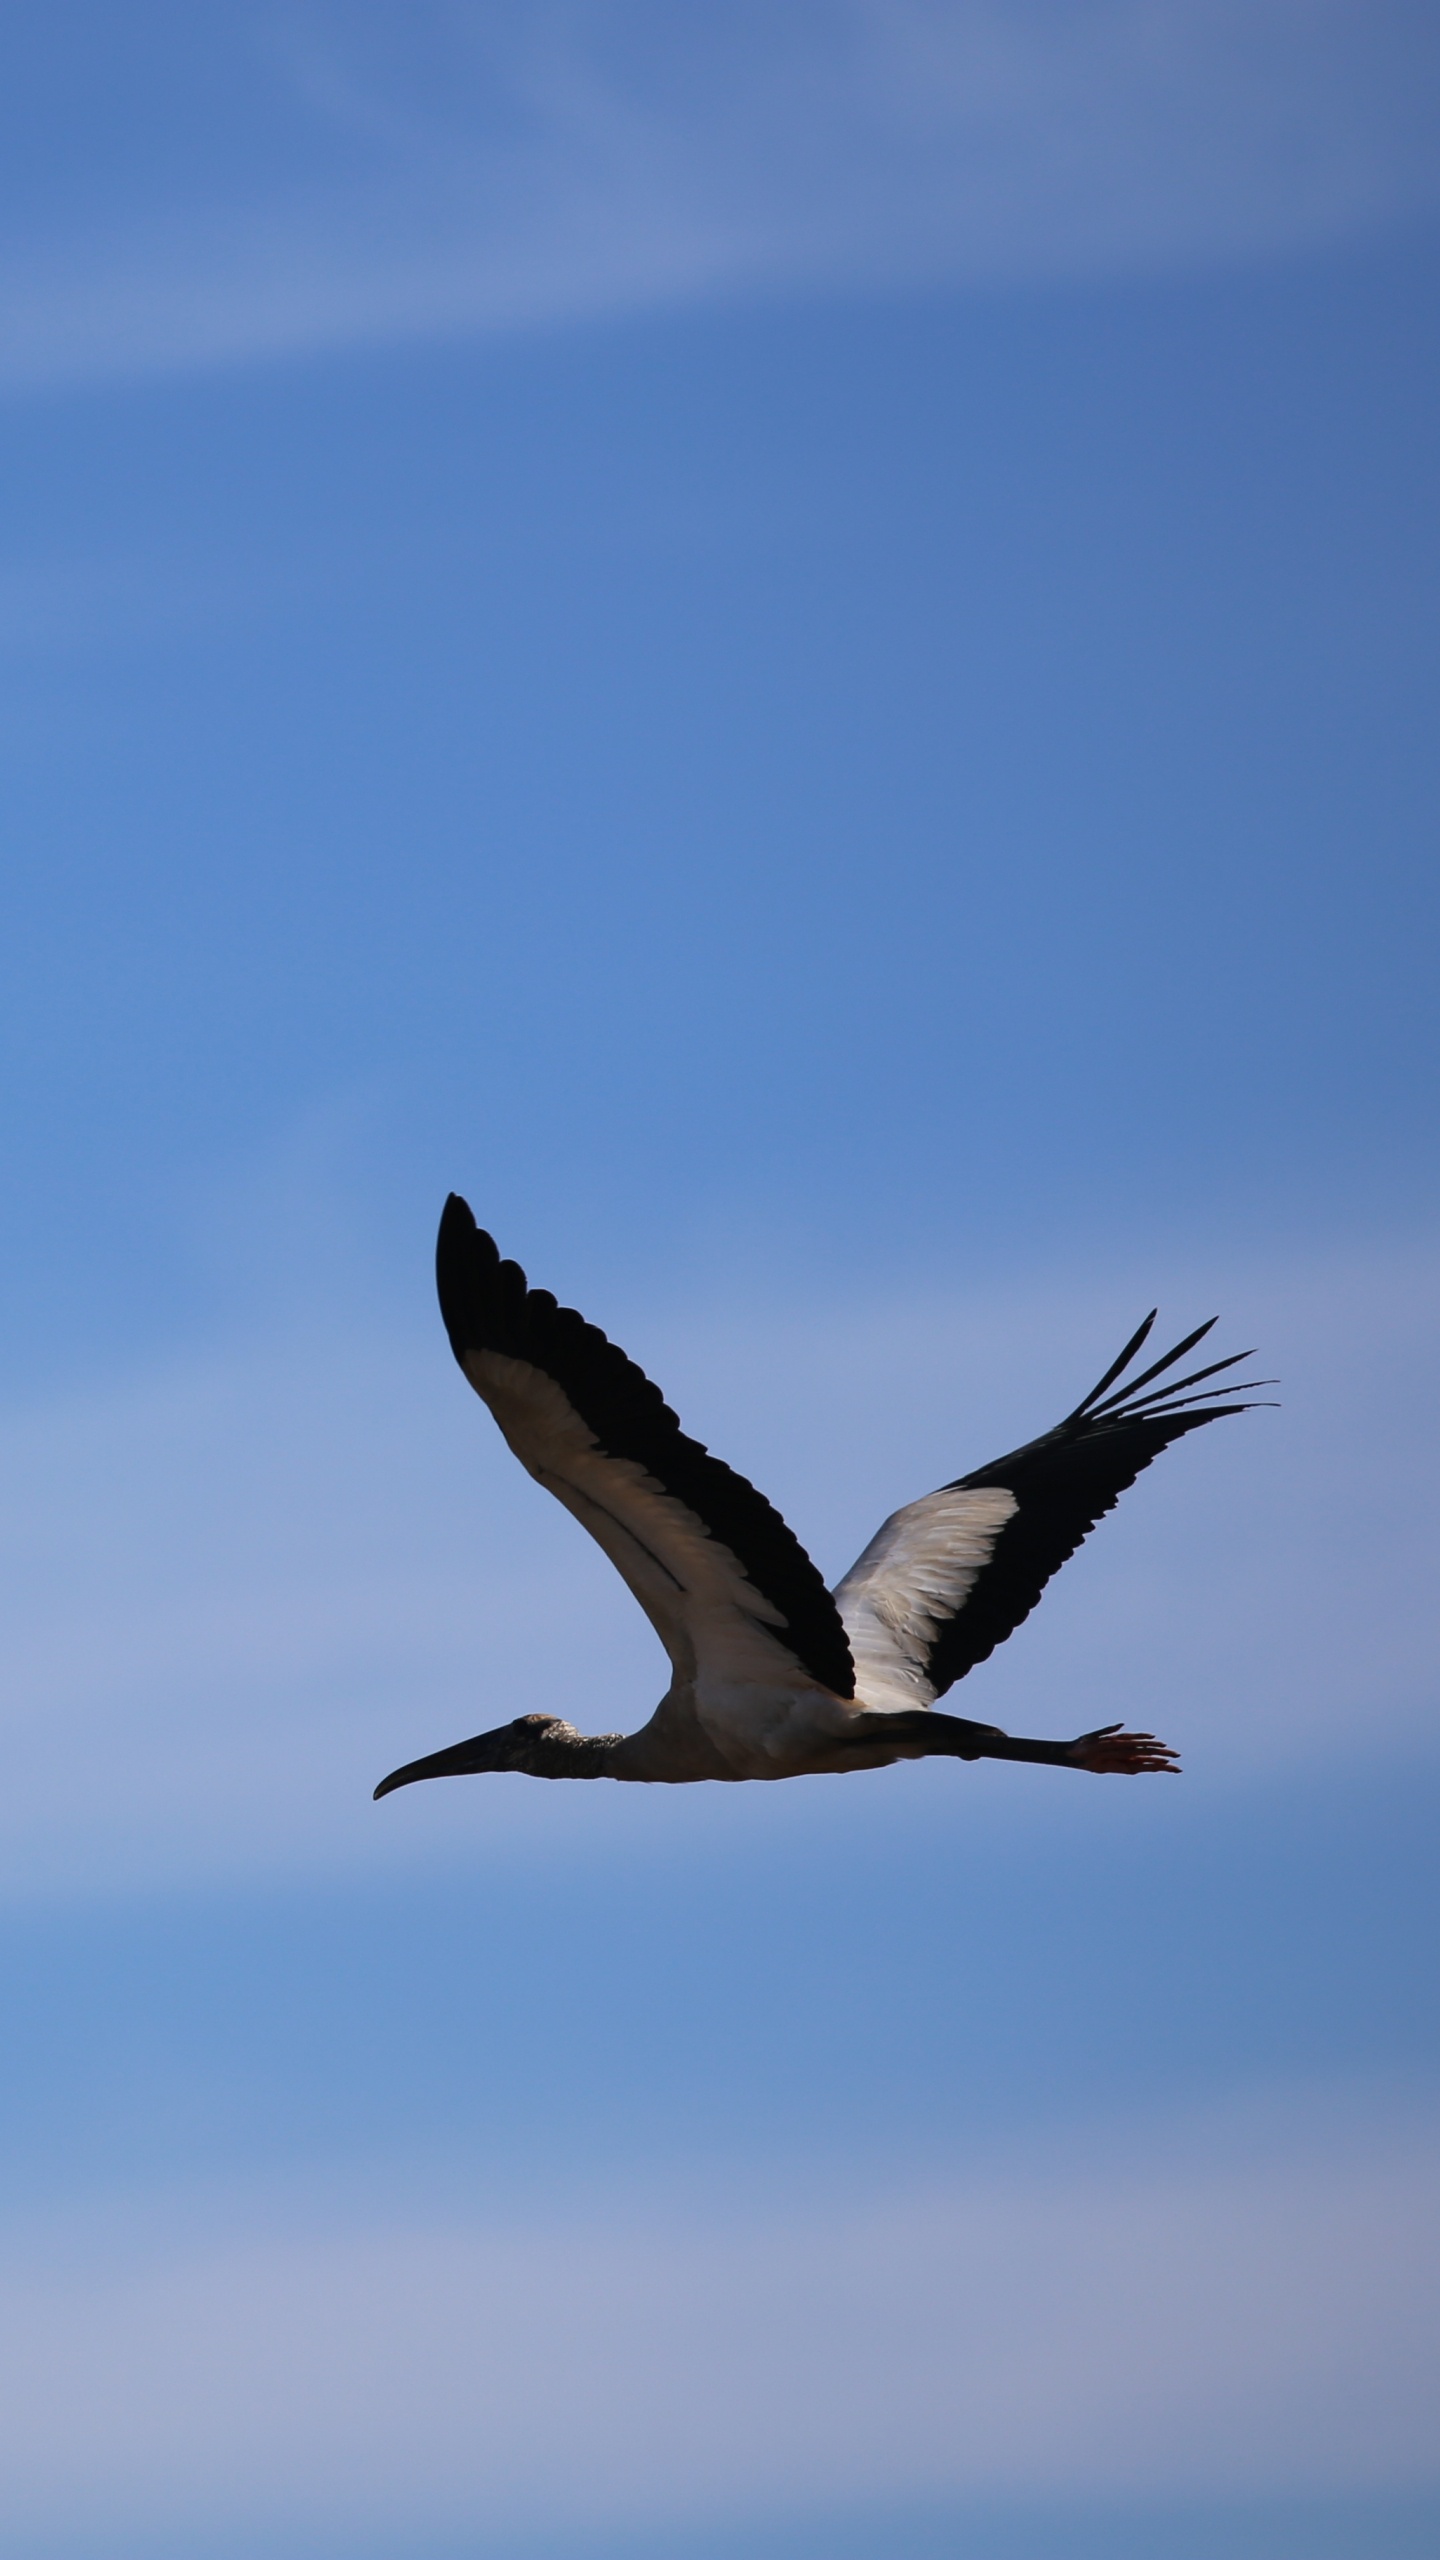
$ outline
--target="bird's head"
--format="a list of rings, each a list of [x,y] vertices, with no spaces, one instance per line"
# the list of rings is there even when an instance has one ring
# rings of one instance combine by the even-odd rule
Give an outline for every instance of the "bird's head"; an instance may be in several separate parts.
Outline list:
[[[374,1790],[375,1801],[402,1787],[424,1779],[503,1771],[549,1774],[539,1765],[552,1755],[545,1748],[572,1732],[563,1719],[532,1713],[515,1719],[510,1723],[396,1768]]]

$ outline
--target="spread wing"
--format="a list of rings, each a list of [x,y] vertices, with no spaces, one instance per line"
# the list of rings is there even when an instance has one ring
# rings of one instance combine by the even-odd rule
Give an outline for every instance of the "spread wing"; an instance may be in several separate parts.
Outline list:
[[[1211,1421],[1248,1408],[1231,1401],[1260,1380],[1186,1394],[1251,1355],[1235,1355],[1154,1387],[1212,1329],[1205,1324],[1116,1392],[1109,1393],[1144,1344],[1155,1320],[1153,1312],[1082,1404],[1048,1434],[893,1514],[838,1586],[835,1595],[855,1659],[857,1696],[869,1707],[888,1709],[927,1707],[1006,1639],[1036,1605],[1046,1584],[1144,1467],[1170,1442]]]
[[[679,1676],[794,1681],[797,1671],[846,1699],[854,1694],[853,1667],[841,1616],[818,1571],[780,1515],[756,1489],[685,1433],[658,1389],[603,1333],[545,1291],[530,1289],[519,1266],[502,1258],[463,1200],[451,1194],[442,1216],[437,1246],[437,1281],[441,1310],[457,1361],[492,1413],[516,1457],[594,1535],[650,1618]]]

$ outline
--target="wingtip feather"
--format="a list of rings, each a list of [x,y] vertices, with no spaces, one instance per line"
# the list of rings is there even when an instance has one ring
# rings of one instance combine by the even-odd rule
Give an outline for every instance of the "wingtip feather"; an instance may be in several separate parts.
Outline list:
[[[1095,1403],[1118,1378],[1147,1339],[1157,1319],[1158,1309],[1152,1309],[1101,1378],[1067,1419],[1075,1420],[1086,1414]]]

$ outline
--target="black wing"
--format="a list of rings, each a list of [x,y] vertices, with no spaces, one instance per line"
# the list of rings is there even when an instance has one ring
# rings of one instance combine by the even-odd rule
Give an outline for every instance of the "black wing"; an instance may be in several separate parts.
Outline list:
[[[930,1660],[930,1677],[937,1697],[984,1659],[1028,1616],[1049,1580],[1136,1477],[1163,1449],[1192,1430],[1250,1408],[1228,1400],[1265,1381],[1239,1382],[1198,1395],[1184,1393],[1252,1355],[1232,1355],[1159,1387],[1152,1387],[1211,1331],[1213,1318],[1115,1393],[1106,1395],[1146,1341],[1156,1317],[1152,1313],[1081,1405],[1056,1428],[1011,1454],[958,1480],[957,1489],[1003,1488],[1013,1495],[1018,1508],[998,1534],[989,1564],[958,1615],[937,1633]]]
[[[685,1433],[658,1389],[603,1333],[545,1291],[530,1289],[518,1264],[504,1261],[463,1200],[451,1194],[442,1216],[437,1245],[437,1282],[442,1314],[457,1361],[494,1414],[516,1455],[590,1530],[626,1579],[682,1671],[706,1656],[722,1677],[772,1676],[782,1655],[841,1698],[854,1695],[854,1671],[842,1620],[818,1570],[779,1514],[755,1488]]]
[[[886,1708],[929,1705],[1002,1643],[1033,1609],[1050,1579],[1140,1472],[1174,1439],[1247,1406],[1237,1402],[1257,1380],[1191,1392],[1251,1355],[1234,1355],[1157,1386],[1212,1328],[1204,1324],[1121,1388],[1114,1385],[1145,1343],[1155,1319],[1152,1312],[1088,1397],[1050,1433],[908,1506],[887,1521],[836,1590],[859,1670],[858,1693],[867,1703]]]

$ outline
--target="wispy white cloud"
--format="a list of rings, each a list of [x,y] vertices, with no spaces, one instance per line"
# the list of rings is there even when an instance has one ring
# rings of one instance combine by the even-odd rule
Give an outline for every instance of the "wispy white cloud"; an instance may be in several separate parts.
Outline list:
[[[1394,0],[803,0],[698,13],[660,0],[568,0],[404,9],[379,0],[369,8],[217,13],[211,54],[157,65],[159,102],[138,113],[146,44],[168,52],[170,37],[141,11],[130,25],[131,89],[118,85],[112,131],[91,99],[101,177],[58,218],[15,193],[0,238],[0,380],[19,385],[558,322],[792,287],[1009,279],[1136,270],[1293,250],[1417,215],[1440,195],[1435,133],[1440,47],[1430,12]]]
[[[877,2195],[862,2186],[659,2202],[622,2189],[533,2207],[298,2217],[282,2205],[210,2201],[206,2227],[37,2229],[0,2242],[0,2472],[9,2531],[116,2535],[227,2520],[261,2534],[323,2519],[328,2530],[489,2532],[583,2520],[594,2530],[877,2499],[991,2492],[1312,2490],[1430,2478],[1440,2265],[1434,2129],[1421,2120],[1319,2133],[1309,2110],[1219,2140],[1214,2124],[1147,2129],[1146,2158],[1023,2162]]]
[[[652,1633],[598,1552],[518,1469],[453,1371],[437,1323],[415,1339],[293,1322],[274,1336],[7,1416],[0,1445],[3,1650],[0,1869],[8,1892],[329,1867],[473,1844],[572,1842],[577,1809],[553,1789],[432,1789],[374,1812],[367,1792],[385,1766],[515,1712],[557,1706],[602,1729],[641,1720],[665,1683]],[[1206,1433],[1149,1474],[1051,1588],[1039,1613],[973,1682],[976,1709],[1017,1731],[1075,1731],[1119,1714],[1155,1725],[1210,1779],[1359,1750],[1423,1748],[1435,1736],[1434,1249],[1415,1245],[1348,1261],[1192,1274],[1166,1292],[1177,1326],[1219,1306],[1284,1374],[1284,1408]],[[637,1325],[595,1308],[659,1376],[689,1424],[765,1485],[833,1576],[894,1505],[1047,1425],[1088,1383],[1137,1311],[1130,1286],[1077,1282],[1007,1297],[676,1311]]]

